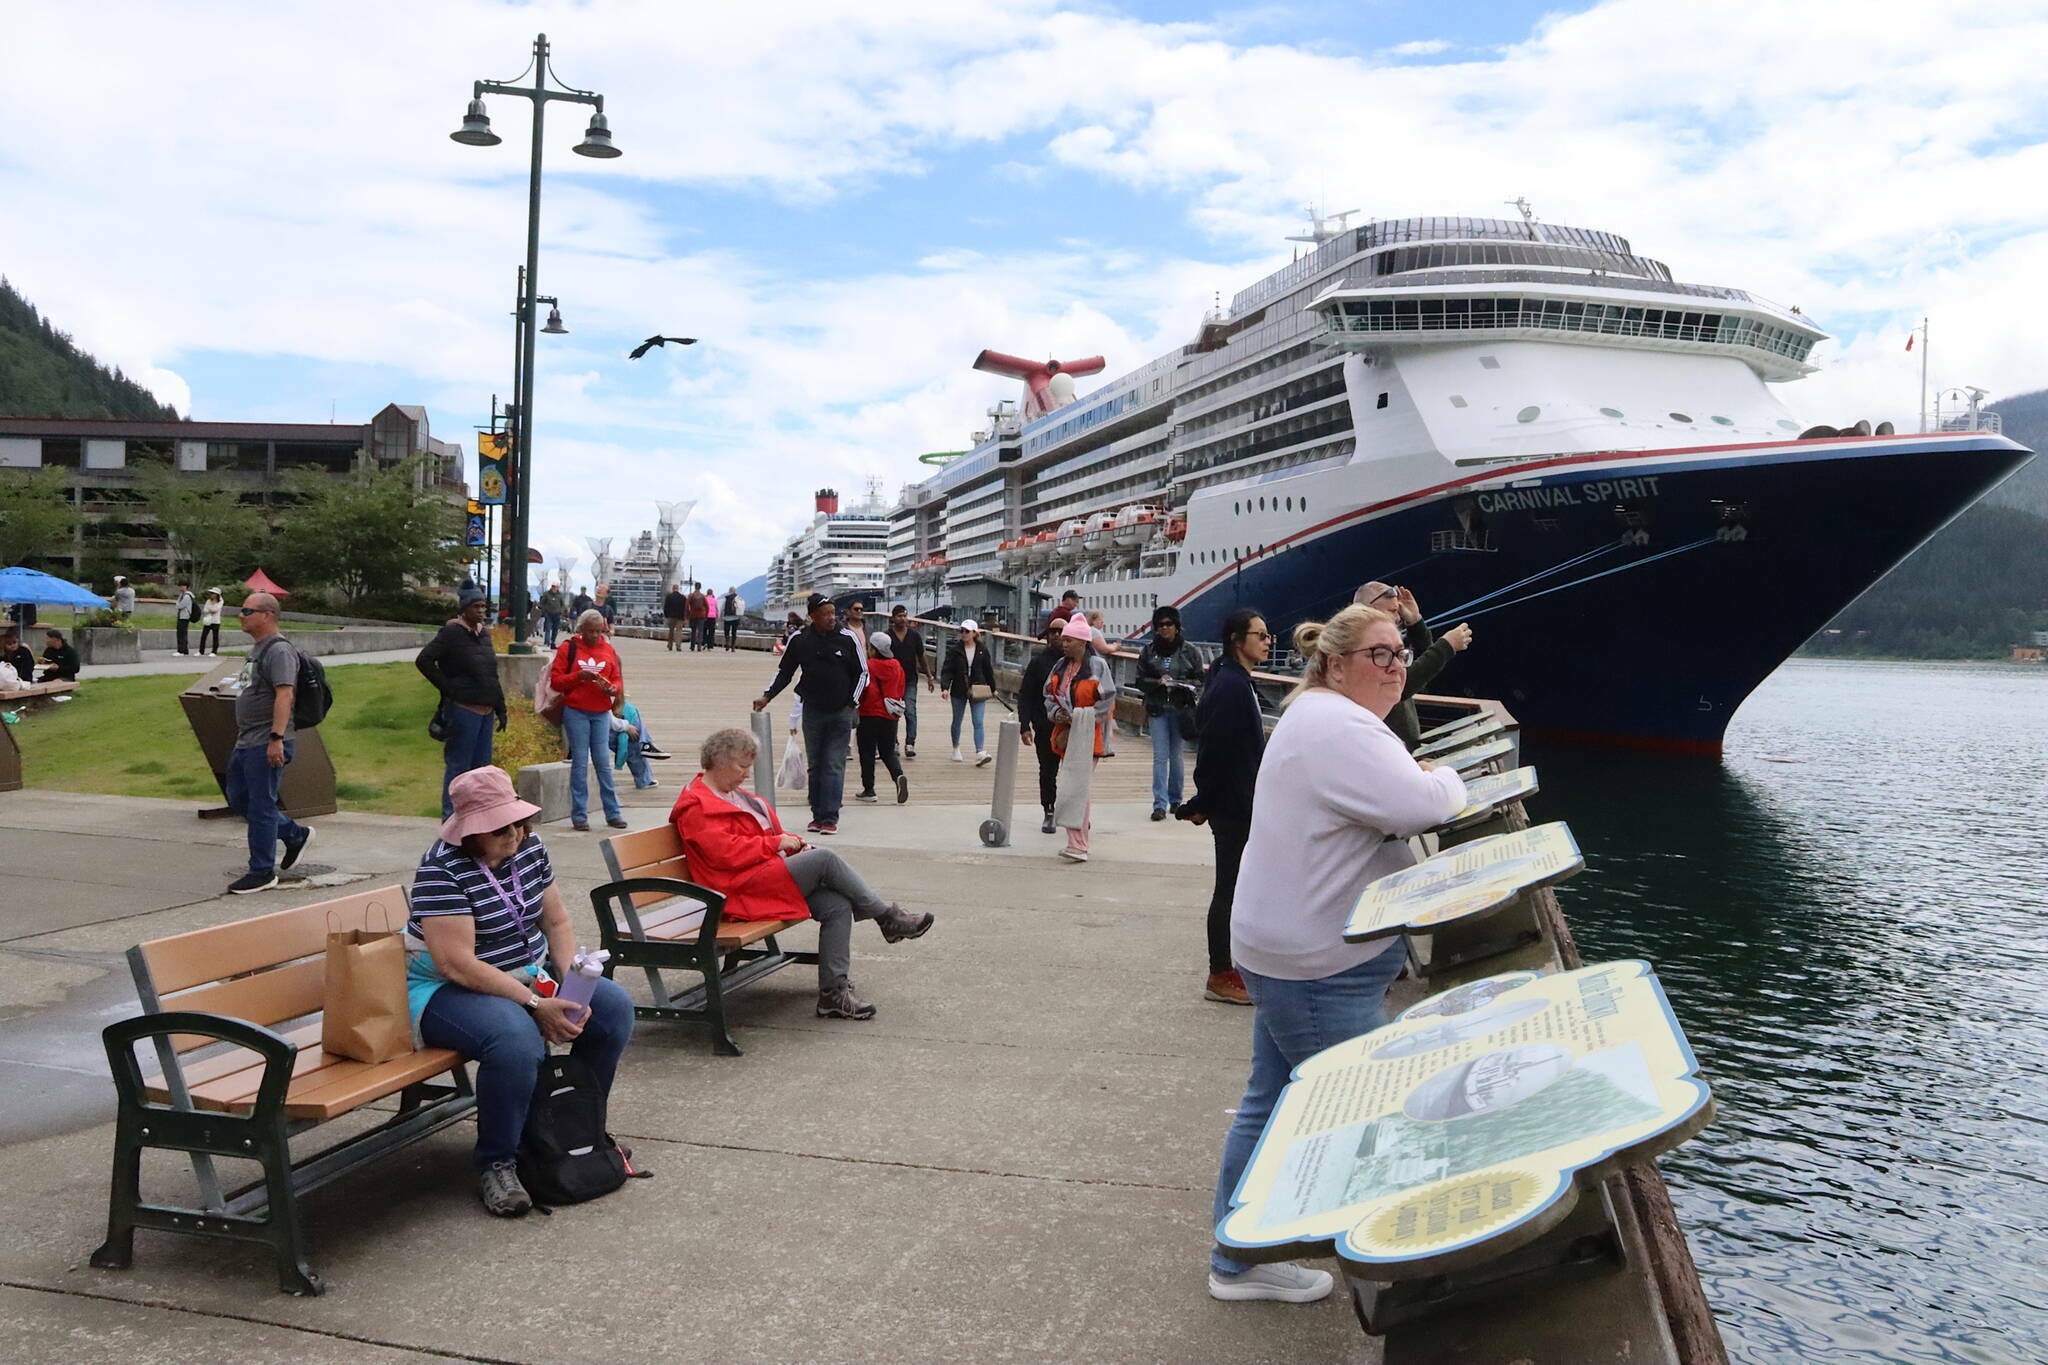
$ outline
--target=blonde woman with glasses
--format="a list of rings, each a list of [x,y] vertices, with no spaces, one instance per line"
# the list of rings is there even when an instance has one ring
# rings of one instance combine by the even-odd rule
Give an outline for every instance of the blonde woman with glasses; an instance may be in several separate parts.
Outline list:
[[[1219,1225],[1290,1071],[1313,1054],[1383,1025],[1385,992],[1406,959],[1398,937],[1351,945],[1340,936],[1349,912],[1366,884],[1413,862],[1404,839],[1438,825],[1464,806],[1464,785],[1454,772],[1415,761],[1383,719],[1401,699],[1410,656],[1394,619],[1379,611],[1354,604],[1324,623],[1303,623],[1292,638],[1306,665],[1263,754],[1255,789],[1251,825],[1231,915],[1231,954],[1254,1005],[1252,1070],[1227,1136],[1211,1221]],[[1208,1290],[1215,1299],[1311,1302],[1327,1295],[1335,1283],[1329,1274],[1287,1263],[1255,1266],[1215,1251],[1211,1255]]]

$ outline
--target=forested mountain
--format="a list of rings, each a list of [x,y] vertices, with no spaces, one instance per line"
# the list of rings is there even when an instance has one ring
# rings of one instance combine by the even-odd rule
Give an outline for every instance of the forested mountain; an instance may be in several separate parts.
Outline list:
[[[1987,501],[2017,507],[2048,516],[2048,390],[2040,390],[1996,403],[1991,408],[2003,417],[2003,434],[2041,454],[1990,495]]]
[[[37,417],[177,419],[177,413],[116,369],[109,370],[73,345],[68,335],[57,329],[0,276],[0,416]]]

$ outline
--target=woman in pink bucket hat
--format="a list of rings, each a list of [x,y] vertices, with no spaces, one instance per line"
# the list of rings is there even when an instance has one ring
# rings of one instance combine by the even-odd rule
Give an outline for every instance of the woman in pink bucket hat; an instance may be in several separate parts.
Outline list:
[[[477,1138],[473,1158],[483,1205],[494,1215],[510,1217],[527,1213],[533,1203],[516,1174],[516,1157],[539,1067],[550,1043],[570,1043],[607,1093],[632,1030],[632,1004],[623,987],[602,979],[587,1010],[553,998],[554,983],[564,977],[578,945],[544,845],[529,827],[541,808],[518,797],[506,772],[492,765],[460,774],[448,786],[453,809],[415,873],[408,926],[408,997],[415,1027],[426,1046],[450,1049],[476,1062]]]

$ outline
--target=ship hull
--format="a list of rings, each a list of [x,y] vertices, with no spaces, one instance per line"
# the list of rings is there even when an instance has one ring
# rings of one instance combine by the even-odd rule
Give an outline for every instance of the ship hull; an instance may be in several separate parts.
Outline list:
[[[2025,462],[2030,452],[1997,436],[1821,441],[1774,448],[1571,457],[1500,471],[1348,512],[1198,585],[1180,599],[1190,636],[1218,640],[1223,617],[1238,605],[1259,608],[1284,643],[1296,622],[1327,616],[1349,601],[1355,587],[1374,577],[1408,586],[1431,619],[1471,621],[1476,638],[1429,690],[1500,698],[1533,736],[1685,754],[1719,755],[1726,726],[1745,697],[1814,632],[1955,516]]]

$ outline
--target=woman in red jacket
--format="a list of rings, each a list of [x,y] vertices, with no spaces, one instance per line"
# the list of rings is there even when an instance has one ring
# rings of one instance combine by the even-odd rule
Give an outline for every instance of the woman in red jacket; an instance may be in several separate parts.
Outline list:
[[[906,680],[903,665],[893,658],[894,637],[885,629],[868,636],[868,684],[859,698],[856,734],[862,784],[854,799],[873,804],[878,798],[875,786],[875,768],[878,755],[893,779],[898,805],[907,802],[909,794],[908,782],[898,758],[896,741],[898,718],[903,714]]]
[[[574,634],[559,647],[551,665],[549,685],[564,698],[562,726],[568,741],[570,757],[570,790],[572,829],[588,831],[588,767],[594,766],[608,826],[619,829],[628,828],[615,791],[612,773],[610,715],[625,693],[619,656],[605,637],[607,623],[601,612],[591,608],[577,618]]]
[[[880,900],[853,869],[832,851],[807,845],[801,838],[784,832],[772,806],[743,787],[757,755],[757,743],[748,731],[724,728],[706,738],[700,757],[703,770],[678,797],[670,816],[682,841],[688,878],[727,897],[723,917],[740,921],[815,919],[820,923],[818,1017],[864,1020],[875,1016],[876,1007],[856,997],[849,973],[852,924],[855,919],[873,919],[888,943],[926,934],[935,920],[931,913],[916,914]]]

